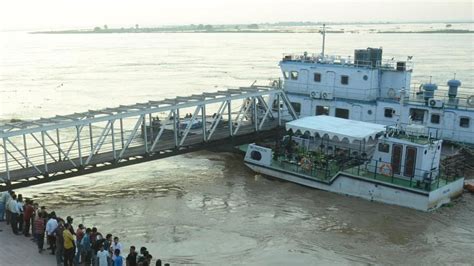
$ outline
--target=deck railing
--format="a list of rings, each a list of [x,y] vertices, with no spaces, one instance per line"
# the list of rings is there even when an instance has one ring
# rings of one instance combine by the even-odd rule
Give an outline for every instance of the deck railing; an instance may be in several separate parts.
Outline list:
[[[282,61],[294,61],[312,63],[332,64],[343,65],[349,65],[359,67],[377,68],[390,69],[397,69],[397,62],[405,62],[404,69],[409,70],[413,69],[413,62],[404,60],[396,60],[386,59],[378,61],[358,60],[354,60],[354,58],[350,56],[332,55],[327,55],[323,57],[321,54],[313,53],[305,53],[301,54],[290,53],[283,54]]]
[[[369,160],[358,157],[338,157],[332,156],[325,158],[316,159],[310,155],[304,156],[298,156],[278,155],[273,157],[272,166],[286,171],[311,177],[318,181],[329,182],[337,173],[341,172],[399,186],[418,190],[429,191],[435,190],[459,179],[459,176],[450,176],[445,174],[443,170],[438,169],[430,172],[426,172],[421,169],[415,168],[412,175],[408,177],[397,174],[391,170],[385,173],[381,173],[377,171],[382,165],[386,165],[392,169],[390,163],[377,160]]]

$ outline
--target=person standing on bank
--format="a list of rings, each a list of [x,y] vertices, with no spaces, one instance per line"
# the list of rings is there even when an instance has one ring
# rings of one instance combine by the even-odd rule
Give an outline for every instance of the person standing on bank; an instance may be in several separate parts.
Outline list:
[[[137,266],[137,258],[138,252],[137,254],[135,246],[131,246],[130,249],[130,251],[127,257],[126,258],[126,266]]]
[[[17,211],[18,215],[17,220],[17,228],[19,232],[23,232],[23,199],[22,194],[19,194],[17,200]]]
[[[30,236],[30,226],[32,225],[31,222],[33,218],[34,213],[34,209],[31,200],[27,199],[24,208],[24,213],[23,217],[24,225],[23,232],[26,238]]]
[[[17,195],[13,194],[9,202],[8,207],[10,214],[10,222],[12,229],[13,233],[16,235],[18,235],[17,221],[18,217],[18,210],[17,205],[16,196]]]
[[[36,218],[34,222],[34,228],[35,228],[34,232],[35,240],[37,244],[39,253],[42,253],[43,250],[44,240],[45,225],[43,217],[43,213],[39,213]]]
[[[83,225],[84,224],[79,224],[75,234],[76,234],[76,240],[77,252],[75,256],[75,264],[79,266],[79,262],[85,258],[82,257],[83,249],[81,242],[85,234],[85,229]]]
[[[56,247],[56,259],[58,266],[60,266],[62,263],[64,259],[64,238],[63,233],[66,229],[64,227],[64,219],[63,221],[60,217],[58,220],[58,226],[56,230],[55,229]]]
[[[56,215],[54,211],[49,215],[50,217],[47,223],[46,224],[46,228],[47,238],[49,245],[49,249],[51,249],[51,254],[54,255],[56,250],[56,241],[55,232],[58,226],[58,223],[56,219]]]
[[[116,254],[115,256],[115,251],[118,249],[120,252],[121,253],[123,248],[122,244],[119,242],[119,238],[118,237],[114,237],[114,240],[111,248],[113,252],[113,255],[112,259],[115,260]]]
[[[9,192],[5,191],[0,193],[0,222],[6,221],[5,220],[5,214],[7,202],[9,200],[10,196]]]
[[[64,266],[73,266],[74,264],[75,247],[74,238],[72,234],[71,233],[72,227],[71,223],[68,223],[63,231],[63,235],[64,259]]]
[[[99,266],[109,266],[108,257],[109,259],[109,253],[108,251],[104,249],[104,245],[102,244],[100,245],[100,249],[97,253],[98,263]]]

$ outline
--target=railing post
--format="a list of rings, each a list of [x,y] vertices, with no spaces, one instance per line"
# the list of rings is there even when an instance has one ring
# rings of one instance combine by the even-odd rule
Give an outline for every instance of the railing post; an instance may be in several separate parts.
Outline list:
[[[148,135],[147,131],[148,131],[146,127],[146,117],[147,116],[143,115],[142,124],[143,122],[143,127],[141,127],[145,130],[143,130],[144,134],[144,142],[145,152],[147,155],[148,151]],[[150,129],[152,126],[152,124],[150,124]],[[113,124],[112,125],[113,127]]]
[[[374,176],[375,181],[376,179],[377,172],[378,166],[378,162],[376,159],[375,161]]]
[[[124,142],[124,135],[123,124],[123,120],[124,119],[120,118],[120,128],[121,144],[121,148],[123,149],[125,145]]]
[[[149,117],[150,131],[150,138],[153,139],[154,137],[153,122],[153,120],[152,113],[149,113]],[[146,127],[145,125],[145,129],[146,131]]]
[[[45,174],[47,174],[48,173],[48,169],[46,153],[46,148],[45,144],[44,131],[41,131],[42,144],[43,148],[43,152],[44,168]]]
[[[8,160],[8,155],[6,143],[6,139],[4,137],[3,140],[3,144],[4,152],[5,164],[7,176],[8,181],[10,181],[10,176]]]
[[[116,155],[115,141],[114,130],[114,124],[115,120],[114,119],[111,123],[111,136],[112,146],[113,158],[115,162],[117,156]]]
[[[203,141],[206,142],[208,141],[207,136],[207,130],[206,113],[206,107],[204,103],[201,107],[202,124],[203,134]],[[213,119],[217,119],[218,118],[217,116]],[[219,115],[218,113],[217,115]]]
[[[253,112],[254,120],[253,118],[254,125],[254,129],[256,133],[258,130],[258,117],[257,110],[256,97],[254,97],[252,98]]]
[[[233,126],[232,115],[231,104],[231,100],[227,100],[228,116],[228,120],[229,132],[231,138],[233,135]]]
[[[280,97],[280,93],[278,93],[277,96],[277,101],[278,117],[278,125],[281,126],[281,116],[280,101],[281,101]]]
[[[89,125],[89,129],[90,145],[90,149],[92,155],[94,147],[93,142],[93,135],[92,126],[90,122]]]
[[[391,183],[394,183],[394,172],[391,164],[390,163],[391,175]]]
[[[60,140],[59,129],[56,129],[57,140],[58,156],[58,160],[60,161],[62,160],[61,151],[61,145]]]
[[[82,167],[83,165],[83,161],[82,157],[81,146],[80,133],[79,126],[76,126],[76,133],[77,135],[78,149],[79,163]]]
[[[177,128],[179,127],[177,120],[177,110],[173,110],[173,129],[174,135],[175,147],[176,149],[179,145],[178,140],[178,134],[177,130],[178,130]]]
[[[26,134],[23,134],[24,151],[25,155],[25,159],[26,167],[29,167],[29,163],[27,158],[28,156],[28,152],[26,138]]]

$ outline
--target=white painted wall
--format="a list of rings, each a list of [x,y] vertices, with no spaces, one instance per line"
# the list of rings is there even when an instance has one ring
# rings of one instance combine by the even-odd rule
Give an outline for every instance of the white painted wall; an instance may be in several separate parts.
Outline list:
[[[439,207],[443,204],[450,202],[451,198],[462,193],[462,185],[465,179],[460,179],[430,193],[426,192],[421,194],[409,191],[399,189],[381,184],[376,184],[353,178],[342,173],[337,178],[331,185],[298,177],[289,173],[284,173],[270,169],[261,167],[246,163],[247,166],[256,172],[285,180],[307,186],[319,189],[358,197],[373,201],[381,202],[415,209],[425,211],[431,210]]]

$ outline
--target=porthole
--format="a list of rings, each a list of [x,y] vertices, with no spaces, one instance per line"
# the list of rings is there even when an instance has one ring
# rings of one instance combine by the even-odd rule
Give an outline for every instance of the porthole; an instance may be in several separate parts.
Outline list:
[[[262,158],[262,156],[260,152],[256,151],[252,151],[250,155],[252,157],[250,158],[256,161],[260,161]]]
[[[427,154],[427,150],[425,150],[424,152],[425,156]]]
[[[363,78],[363,80],[366,80],[364,81],[368,80],[368,76],[366,75],[364,75]]]
[[[368,115],[372,115],[372,110],[369,110],[367,111]]]

